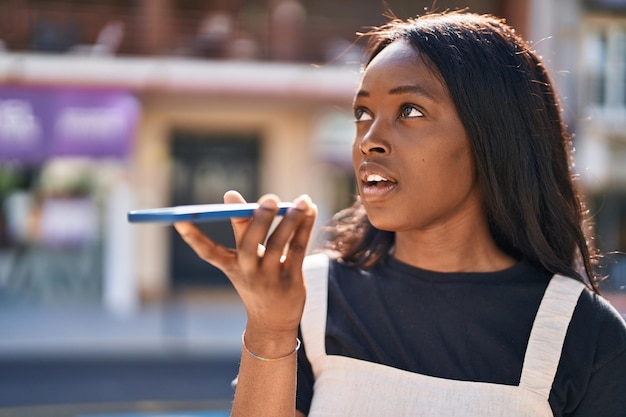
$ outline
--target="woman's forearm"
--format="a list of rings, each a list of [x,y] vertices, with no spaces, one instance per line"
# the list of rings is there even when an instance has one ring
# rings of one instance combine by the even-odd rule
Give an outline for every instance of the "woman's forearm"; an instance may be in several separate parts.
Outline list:
[[[297,357],[296,349],[299,343],[296,338],[297,332],[292,335],[286,334],[278,338],[270,338],[247,330],[242,350],[242,354],[234,401],[231,416],[236,417],[292,417],[296,416],[295,405]]]

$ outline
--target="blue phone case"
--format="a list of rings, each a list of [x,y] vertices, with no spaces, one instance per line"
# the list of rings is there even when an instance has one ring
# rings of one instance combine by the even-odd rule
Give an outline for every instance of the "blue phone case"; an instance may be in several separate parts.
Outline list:
[[[128,221],[132,223],[161,222],[159,223],[172,223],[180,221],[193,222],[203,222],[228,220],[231,218],[242,218],[251,217],[255,209],[260,206],[256,203],[235,203],[233,204],[210,204],[188,205],[161,208],[137,210],[128,212]],[[283,202],[278,204],[279,210],[278,215],[284,215],[289,207],[293,207],[293,203]]]

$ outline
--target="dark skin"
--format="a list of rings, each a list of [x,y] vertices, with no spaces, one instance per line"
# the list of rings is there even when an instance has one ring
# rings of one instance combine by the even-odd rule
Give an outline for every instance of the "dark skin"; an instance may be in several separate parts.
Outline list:
[[[504,269],[513,265],[514,260],[499,249],[490,234],[475,171],[469,142],[447,88],[424,62],[416,51],[403,41],[396,41],[381,52],[366,68],[354,104],[357,129],[353,150],[353,161],[362,201],[372,224],[378,228],[395,232],[396,238],[393,256],[405,263],[434,271],[463,271],[486,272]],[[260,200],[261,206],[251,219],[232,220],[237,249],[225,248],[201,233],[192,223],[177,223],[175,228],[201,258],[219,268],[228,276],[241,298],[248,316],[245,339],[248,350],[267,358],[285,358],[278,361],[262,361],[243,352],[231,416],[304,416],[295,409],[296,375],[296,356],[293,352],[306,296],[302,265],[317,213],[316,207],[306,195],[295,200],[296,207],[288,212],[269,236],[265,247],[260,246],[270,231],[277,210],[278,196],[266,195]],[[243,196],[229,191],[223,200],[227,203],[244,202]]]
[[[176,223],[175,227],[185,241],[195,250],[199,257],[221,269],[228,277],[238,293],[246,309],[247,317],[245,340],[248,349],[258,355],[267,358],[286,358],[278,361],[261,361],[244,352],[242,355],[238,380],[231,416],[295,416],[296,355],[291,353],[295,349],[298,329],[306,295],[302,272],[302,265],[317,213],[317,208],[308,197],[303,196],[295,200],[295,208],[289,210],[265,242],[278,210],[278,198],[273,195],[267,195],[259,200],[261,206],[251,219],[233,219],[232,223],[237,249],[230,249],[216,243],[206,236],[193,223]],[[224,197],[224,203],[241,203],[246,202],[238,192],[230,191]]]
[[[466,271],[485,272],[505,269],[515,262],[497,247],[490,233],[479,187],[475,173],[470,144],[447,88],[411,46],[403,41],[397,41],[386,48],[370,63],[365,72],[354,103],[357,131],[353,149],[353,160],[362,202],[373,225],[379,229],[392,231],[396,234],[394,256],[405,263],[434,271]],[[381,178],[388,180],[373,183],[366,180]]]

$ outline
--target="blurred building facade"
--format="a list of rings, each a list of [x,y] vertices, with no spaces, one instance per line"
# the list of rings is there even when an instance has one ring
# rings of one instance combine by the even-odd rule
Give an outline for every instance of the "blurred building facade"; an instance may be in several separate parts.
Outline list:
[[[34,299],[91,299],[124,310],[145,301],[162,300],[176,291],[228,285],[223,276],[198,260],[168,226],[126,224],[125,213],[131,209],[221,201],[224,191],[238,188],[250,201],[269,191],[287,200],[306,192],[321,206],[320,222],[352,202],[353,189],[349,147],[353,137],[350,104],[358,78],[362,43],[353,44],[355,33],[385,22],[383,2],[288,0],[138,0],[83,1],[3,0],[0,9],[0,150],[0,190],[4,208],[4,244],[0,261],[0,293]],[[473,11],[504,16],[526,38],[534,42],[552,73],[565,106],[565,119],[576,134],[577,162],[585,188],[590,194],[604,250],[626,250],[626,0],[473,0],[437,2],[437,9],[469,7]],[[99,138],[101,147],[58,146],[66,138],[55,128],[68,118],[88,142],[95,140],[104,127],[119,126],[111,131],[120,142],[114,149],[103,145],[116,140]],[[431,1],[387,1],[397,17],[415,16],[431,6]],[[18,142],[30,134],[48,138],[45,147],[15,151]],[[42,228],[48,216],[48,225],[74,224],[76,236],[69,244],[58,244],[66,228]],[[206,232],[225,243],[231,242],[228,224],[209,225]],[[36,106],[44,100],[57,111],[54,116],[41,116]],[[56,240],[56,245],[46,241],[44,230]],[[70,109],[74,116],[63,116],[60,109]]]

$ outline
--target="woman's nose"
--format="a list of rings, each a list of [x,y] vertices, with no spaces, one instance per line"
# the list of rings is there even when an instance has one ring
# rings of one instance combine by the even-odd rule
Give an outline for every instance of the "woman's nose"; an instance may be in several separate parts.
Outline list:
[[[375,120],[370,126],[370,127],[361,138],[356,137],[359,142],[359,148],[362,154],[375,153],[390,153],[390,144],[387,136],[389,133],[385,127],[381,120]]]

